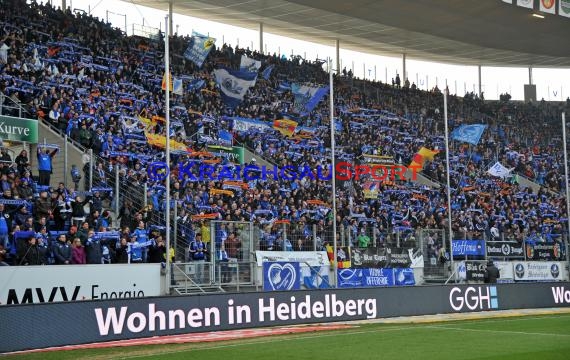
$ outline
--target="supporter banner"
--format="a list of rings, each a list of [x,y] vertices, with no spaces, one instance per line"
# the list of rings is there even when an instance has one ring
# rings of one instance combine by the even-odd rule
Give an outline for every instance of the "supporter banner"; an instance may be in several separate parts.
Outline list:
[[[377,155],[363,154],[362,157],[364,162],[368,164],[387,165],[394,165],[395,163],[394,157],[390,156],[381,156]]]
[[[452,240],[452,256],[485,256],[485,241],[481,240]]]
[[[479,143],[481,137],[487,126],[482,124],[475,124],[471,125],[462,125],[458,128],[452,131],[451,136],[452,139],[455,140],[476,145]]]
[[[534,0],[517,0],[517,5],[523,7],[531,9],[533,9],[534,4]]]
[[[566,17],[570,17],[570,0],[559,0],[559,15]]]
[[[12,141],[25,142],[32,144],[38,144],[38,121],[29,119],[0,115],[0,139]]]
[[[561,245],[557,243],[551,244],[525,244],[526,250],[526,260],[535,260],[552,261],[563,260],[565,257],[565,253],[564,249]]]
[[[514,282],[514,280],[513,263],[510,261],[494,261],[494,265],[499,269],[500,278],[498,280],[499,283],[510,283]]]
[[[479,281],[483,282],[485,273],[487,266],[486,262],[464,261],[466,273],[466,280],[471,281]]]
[[[268,123],[255,119],[243,118],[235,117],[231,120],[233,120],[233,130],[239,132],[246,132],[252,129],[257,130],[261,132],[265,132],[267,130],[272,128],[272,124]]]
[[[416,284],[415,279],[414,272],[412,268],[397,268],[392,270],[394,270],[394,277],[395,285],[398,286],[412,286]]]
[[[294,290],[300,289],[300,279],[301,277],[299,263],[285,262],[263,262],[263,286],[265,291]]]
[[[196,297],[175,296],[61,303],[0,307],[0,339],[0,353],[30,349],[172,335],[276,326],[284,326],[420,315],[475,312],[493,310],[570,307],[570,283],[530,283],[486,285],[428,286],[418,287],[389,287],[334,289],[311,291],[263,292],[206,294]],[[57,336],[30,336],[30,328],[36,334],[57,334]],[[129,265],[134,269],[140,269],[140,265]],[[71,273],[73,267],[62,267]],[[112,275],[107,280],[114,280]]]
[[[547,13],[554,14],[555,14],[556,8],[556,1],[554,0],[541,0],[539,1],[540,5],[540,11]]]
[[[493,258],[497,257],[504,258],[524,258],[524,252],[522,243],[512,242],[486,242],[486,247],[487,257],[491,257]]]
[[[412,248],[388,248],[371,247],[363,249],[357,248],[350,248],[351,254],[351,264],[352,268],[396,268],[421,267],[420,261],[423,264],[423,255],[421,255]]]
[[[338,288],[357,287],[367,287],[390,286],[395,286],[394,277],[394,269],[375,268],[373,269],[364,268],[362,269],[346,269],[338,270]]]
[[[514,262],[513,265],[515,281],[563,281],[566,277],[564,269],[565,269],[565,264],[561,262],[547,262],[535,261],[533,262]]]
[[[289,251],[255,251],[256,259],[258,267],[263,267],[263,262],[291,262],[308,263],[309,265],[318,267],[328,265],[328,259],[326,251],[297,251],[293,252]]]
[[[213,47],[215,43],[216,39],[208,36],[203,35],[193,31],[192,36],[187,49],[184,54],[185,58],[193,62],[200,68]]]
[[[365,199],[377,199],[379,194],[380,185],[380,181],[368,181],[363,184],[363,192]]]
[[[0,277],[2,281],[0,288],[0,305],[61,302],[85,300],[117,299],[154,296],[160,296],[160,264],[141,264],[133,265],[114,264],[106,265],[41,266],[17,267],[0,267]],[[37,276],[39,271],[42,276]]]

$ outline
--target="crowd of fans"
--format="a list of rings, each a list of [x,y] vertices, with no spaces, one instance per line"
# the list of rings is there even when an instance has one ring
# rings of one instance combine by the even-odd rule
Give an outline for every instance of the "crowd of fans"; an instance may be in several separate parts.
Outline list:
[[[211,148],[220,145],[220,130],[231,132],[234,144],[250,148],[261,161],[283,166],[327,167],[331,162],[328,101],[323,101],[308,114],[301,116],[294,111],[293,83],[328,85],[328,73],[323,70],[323,62],[266,54],[226,45],[212,49],[202,68],[182,57],[190,37],[174,36],[170,39],[171,74],[184,80],[184,95],[171,95],[171,130],[164,127],[164,94],[162,87],[164,41],[130,36],[93,17],[20,0],[9,0],[0,10],[1,25],[4,35],[0,42],[0,89],[10,103],[20,104],[28,117],[40,119],[98,155],[91,174],[88,164],[82,169],[86,185],[93,176],[93,191],[78,193],[79,169],[71,170],[77,188],[67,190],[63,183],[54,189],[45,169],[34,182],[27,152],[23,152],[13,161],[4,151],[0,165],[3,195],[0,210],[0,263],[9,260],[14,264],[133,262],[163,262],[166,255],[163,220],[165,183],[148,177],[147,164],[164,159],[164,149],[148,142],[145,134],[164,135],[191,150],[173,152],[171,163],[171,196],[178,208],[177,235],[191,246],[183,258],[200,260],[210,255],[199,250],[214,238],[218,249],[225,250],[228,257],[242,257],[240,227],[218,225],[210,235],[209,219],[253,223],[260,230],[258,250],[312,250],[315,227],[320,248],[332,242],[331,182],[308,178],[293,181],[269,179],[240,184],[217,181],[192,181],[178,177],[177,164],[192,160],[209,161],[217,166],[233,166],[231,160]],[[436,188],[405,181],[380,182],[377,197],[365,196],[364,185],[374,179],[343,182],[337,192],[338,239],[347,239],[349,245],[361,246],[393,244],[397,234],[412,240],[417,229],[447,229],[447,213],[445,151],[450,151],[452,200],[452,226],[456,238],[562,241],[567,227],[559,106],[545,103],[531,104],[510,101],[486,102],[472,94],[447,97],[450,130],[462,124],[481,123],[488,126],[477,146],[454,141],[445,149],[442,90],[420,91],[405,78],[404,85],[359,81],[349,73],[334,76],[337,159],[361,163],[365,154],[381,155],[406,166],[421,147],[441,151],[421,174],[442,186]],[[260,76],[237,108],[229,108],[222,100],[212,72],[219,66],[238,68],[243,55],[262,62],[262,70],[273,67],[269,77]],[[256,119],[269,124],[285,116],[294,116],[299,125],[309,130],[309,136],[288,137],[271,128],[234,129],[234,117]],[[117,200],[107,191],[116,185],[108,169],[118,165],[124,196]],[[512,171],[513,176],[503,180],[486,173],[497,160]],[[523,176],[542,186],[537,193],[518,184]],[[117,221],[113,223],[108,201],[121,201]],[[432,250],[441,245],[441,238],[431,241]],[[152,206],[143,207],[145,195]]]

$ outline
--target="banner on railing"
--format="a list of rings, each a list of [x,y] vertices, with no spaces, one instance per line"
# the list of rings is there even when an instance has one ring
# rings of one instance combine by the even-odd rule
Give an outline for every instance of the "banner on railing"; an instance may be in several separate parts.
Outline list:
[[[492,242],[488,241],[486,244],[487,257],[498,257],[514,259],[515,258],[524,258],[524,251],[522,243],[514,242],[504,242],[500,241]]]
[[[412,248],[392,248],[370,247],[368,248],[350,248],[351,254],[351,264],[352,268],[398,268],[423,267],[423,256],[417,251]]]
[[[326,251],[255,251],[256,259],[258,267],[263,267],[264,262],[292,262],[305,263],[313,267],[328,266],[328,259]]]
[[[481,240],[452,240],[452,254],[455,258],[455,256],[485,256],[485,241]]]
[[[298,262],[263,262],[263,286],[265,291],[300,290],[300,280],[301,276],[300,267]]]
[[[565,267],[563,262],[552,262],[534,261],[532,262],[513,262],[512,266],[514,270],[515,281],[562,281],[566,278],[565,273]]]
[[[411,286],[415,285],[415,279],[413,269],[409,268],[367,268],[363,269],[338,269],[338,288],[365,287],[399,286]]]
[[[526,243],[526,254],[527,260],[535,260],[552,261],[563,260],[565,257],[565,252],[563,246],[557,243],[551,244],[532,244]]]

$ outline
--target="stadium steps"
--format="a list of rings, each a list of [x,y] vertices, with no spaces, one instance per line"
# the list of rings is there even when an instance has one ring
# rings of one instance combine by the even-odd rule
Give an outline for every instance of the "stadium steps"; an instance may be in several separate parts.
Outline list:
[[[84,164],[82,159],[83,151],[69,140],[67,144],[67,164],[68,168],[65,168],[64,158],[65,138],[40,120],[38,123],[38,143],[56,144],[60,147],[60,151],[53,160],[53,172],[51,178],[51,186],[56,187],[58,182],[66,180],[66,188],[73,187],[73,183],[71,179],[70,171],[72,165],[76,165],[81,172]],[[32,144],[30,157],[35,164],[37,147]],[[80,181],[80,190],[84,190],[83,185],[84,181]],[[34,173],[37,169],[37,166],[34,170]],[[67,172],[67,180],[65,177]]]

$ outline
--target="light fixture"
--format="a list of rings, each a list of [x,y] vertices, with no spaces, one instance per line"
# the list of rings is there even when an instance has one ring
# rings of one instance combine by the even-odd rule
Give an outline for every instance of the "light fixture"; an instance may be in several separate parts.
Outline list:
[[[537,18],[544,19],[545,17],[545,16],[540,14],[534,13],[533,12],[532,16]]]

